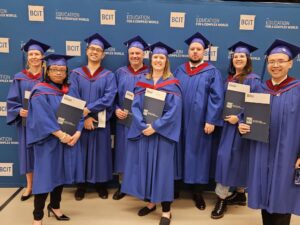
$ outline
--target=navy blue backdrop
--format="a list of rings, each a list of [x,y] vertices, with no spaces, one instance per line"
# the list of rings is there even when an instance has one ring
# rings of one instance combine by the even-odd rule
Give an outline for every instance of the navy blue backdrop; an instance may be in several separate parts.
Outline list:
[[[171,57],[172,70],[186,60],[187,50],[184,40],[197,31],[203,33],[214,45],[211,52],[211,60],[222,72],[225,78],[228,61],[228,54],[227,47],[239,40],[255,45],[260,49],[252,55],[254,71],[260,74],[262,68],[265,50],[275,38],[280,38],[291,42],[300,45],[299,14],[300,6],[296,4],[275,4],[233,2],[183,1],[176,1],[172,0],[166,1],[151,0],[141,1],[136,0],[122,1],[112,0],[108,1],[86,0],[53,0],[49,1],[39,0],[1,0],[0,5],[0,186],[21,186],[25,180],[19,173],[17,151],[17,137],[15,128],[6,126],[6,96],[14,74],[22,69],[22,55],[20,49],[22,45],[31,38],[42,41],[52,46],[50,52],[64,53],[79,56],[70,61],[69,67],[73,68],[86,63],[84,39],[92,33],[98,32],[108,39],[113,47],[108,50],[103,65],[113,71],[126,63],[126,50],[122,43],[126,40],[138,34],[142,36],[149,44],[161,40],[178,50]],[[297,57],[291,75],[300,78],[300,56]]]

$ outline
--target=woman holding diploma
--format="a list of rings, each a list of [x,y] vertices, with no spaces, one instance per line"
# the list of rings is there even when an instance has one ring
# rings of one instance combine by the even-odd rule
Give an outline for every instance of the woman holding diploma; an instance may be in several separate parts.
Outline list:
[[[80,145],[78,142],[83,124],[78,124],[78,130],[72,136],[62,131],[60,126],[57,121],[56,113],[61,101],[63,95],[66,94],[76,97],[78,96],[67,82],[68,78],[68,70],[66,62],[73,57],[53,54],[46,57],[47,67],[45,78],[45,82],[39,83],[33,89],[29,101],[29,112],[27,120],[27,126],[28,132],[27,141],[29,146],[32,146],[34,154],[34,168],[33,187],[32,191],[34,195],[34,225],[42,224],[43,211],[48,194],[50,191],[50,202],[47,207],[48,211],[48,217],[52,213],[57,220],[69,220],[70,218],[64,215],[60,209],[61,196],[64,184],[69,184],[83,181],[83,174],[81,150]]]
[[[175,146],[179,139],[181,123],[182,104],[181,93],[178,80],[174,78],[170,70],[168,55],[174,52],[175,50],[160,42],[149,46],[152,52],[150,72],[137,83],[134,90],[135,95],[132,107],[133,119],[131,127],[128,134],[128,150],[126,158],[124,177],[121,192],[132,195],[149,202],[147,205],[138,212],[138,216],[145,216],[156,209],[156,203],[161,202],[162,208],[162,216],[160,221],[160,225],[166,225],[170,224],[171,216],[171,204],[174,198],[174,158]],[[153,112],[158,110],[150,107],[145,109],[146,101],[149,101],[146,92],[156,92],[165,96],[163,101],[155,99],[157,101],[161,101],[161,116],[154,120],[150,123],[145,112]],[[150,102],[146,104],[151,106]]]
[[[30,198],[32,192],[33,162],[33,152],[31,148],[27,148],[26,145],[26,118],[28,114],[26,103],[28,99],[31,90],[34,85],[41,81],[42,75],[42,66],[43,62],[42,59],[45,52],[51,47],[36,40],[31,39],[21,48],[27,55],[27,68],[23,70],[15,75],[7,97],[7,123],[10,125],[15,124],[17,125],[19,142],[18,149],[20,168],[20,174],[26,174],[27,187],[25,191],[21,197],[21,201],[24,201]]]
[[[216,175],[215,177],[217,184],[215,191],[218,197],[215,207],[211,214],[211,218],[218,219],[223,217],[228,204],[246,205],[245,187],[247,186],[247,180],[249,153],[246,144],[247,140],[241,138],[237,128],[240,118],[240,114],[238,115],[227,115],[224,120],[224,124],[220,144],[218,150],[216,169]],[[226,84],[226,90],[229,82],[233,82],[250,86],[250,91],[253,92],[260,84],[260,77],[252,72],[252,62],[250,57],[250,53],[255,51],[257,48],[246,43],[239,41],[228,49],[233,52],[231,56],[230,65],[228,70],[229,74]],[[232,195],[228,196],[230,187],[238,187]]]

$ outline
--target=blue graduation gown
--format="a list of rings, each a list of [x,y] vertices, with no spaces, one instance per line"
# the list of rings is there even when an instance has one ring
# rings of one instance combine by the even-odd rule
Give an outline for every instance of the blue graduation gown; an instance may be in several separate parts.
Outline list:
[[[87,108],[92,112],[87,116],[96,115],[101,111],[106,110],[106,128],[97,128],[94,130],[89,130],[83,129],[81,139],[82,147],[85,154],[84,167],[86,170],[86,182],[94,183],[101,182],[105,182],[112,179],[112,155],[111,148],[110,125],[110,119],[114,110],[113,106],[114,100],[117,90],[115,76],[112,72],[101,67],[96,70],[92,77],[87,67],[81,67],[72,71],[69,78],[72,85],[78,90],[80,98],[87,102]]]
[[[65,184],[71,184],[77,182],[83,182],[84,178],[83,159],[80,141],[77,142],[75,146],[71,147],[66,144],[61,143],[59,139],[52,134],[52,133],[61,129],[57,121],[56,113],[64,93],[53,84],[39,83],[32,90],[32,91],[29,103],[29,112],[27,120],[27,127],[28,131],[27,136],[27,141],[28,145],[32,146],[34,153],[33,194],[47,193],[52,191],[57,186]],[[67,94],[78,98],[78,95],[70,87],[70,91]]]
[[[24,95],[25,91],[31,91],[34,85],[41,81],[42,75],[41,73],[34,76],[27,71],[23,70],[15,75],[13,82],[10,87],[7,98],[7,125],[16,125],[18,132],[18,139],[19,141],[18,150],[20,169],[20,174],[25,174],[33,171],[33,152],[31,147],[27,147],[26,140],[26,133],[27,131],[26,126],[22,126],[22,118],[19,114],[21,108],[24,108],[23,104],[24,100]]]
[[[300,215],[300,187],[294,184],[294,167],[300,147],[300,140],[298,136],[300,132],[300,80],[295,80],[290,82],[278,91],[273,91],[264,83],[263,88],[264,92],[271,94],[270,136],[269,137],[269,144],[259,142],[251,141],[250,152],[249,181],[248,185],[249,201],[248,200],[249,207],[256,209],[264,209],[271,213],[290,213]]]
[[[136,84],[139,85],[135,90],[135,96],[132,107],[133,117],[133,121],[128,134],[128,144],[123,182],[122,185],[122,192],[135,196],[141,199],[148,199],[152,202],[173,201],[174,197],[174,153],[176,145],[179,139],[181,124],[182,102],[180,89],[178,85],[178,80],[172,77],[165,80],[160,79],[153,87],[153,79],[149,80],[144,77]],[[149,136],[145,136],[141,133],[147,126],[142,114],[145,89],[144,83],[150,88],[153,88],[167,93],[162,117],[153,122],[152,125],[156,132]],[[158,86],[169,83],[167,86]]]
[[[138,71],[134,71],[131,66],[125,66],[118,69],[115,73],[117,82],[117,86],[118,92],[115,104],[116,109],[119,108],[123,109],[124,100],[126,92],[127,91],[133,92],[136,82],[143,76],[149,72],[148,67],[144,66],[140,69]],[[116,126],[115,149],[114,168],[114,172],[119,173],[124,173],[124,168],[125,158],[127,143],[127,137],[129,128],[120,123],[117,122]]]
[[[237,187],[246,187],[247,183],[248,174],[249,156],[249,143],[247,139],[242,139],[239,133],[238,128],[238,123],[234,125],[227,122],[224,122],[220,143],[218,150],[217,156],[216,171],[215,180],[223,185]],[[243,83],[250,86],[250,92],[256,92],[257,88],[261,84],[259,75],[253,74],[248,74]],[[236,80],[228,80],[231,82],[239,82]],[[228,82],[225,83],[227,89]]]
[[[189,63],[185,63],[177,68],[174,74],[180,82],[182,88],[183,102],[183,132],[182,137],[183,139],[181,148],[183,148],[184,154],[184,170],[183,179],[185,183],[200,183],[205,184],[209,181],[212,146],[212,134],[208,135],[204,133],[204,127],[206,122],[218,126],[222,126],[222,120],[221,116],[224,99],[224,92],[223,81],[220,72],[212,65],[208,63],[203,63],[195,69],[191,71]]]

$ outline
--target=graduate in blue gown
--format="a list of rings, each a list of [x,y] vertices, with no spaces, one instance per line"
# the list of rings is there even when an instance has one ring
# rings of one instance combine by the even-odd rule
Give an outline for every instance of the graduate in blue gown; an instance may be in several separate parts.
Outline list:
[[[128,126],[121,122],[127,119],[128,115],[128,111],[124,110],[124,100],[127,91],[132,93],[136,83],[140,78],[146,75],[149,71],[147,66],[143,63],[144,57],[144,51],[148,49],[148,44],[139,36],[137,36],[132,38],[124,43],[128,48],[128,57],[129,65],[121,67],[115,72],[117,83],[118,92],[115,104],[115,112],[116,116],[119,121],[116,125],[115,149],[114,168],[114,172],[120,174],[119,177],[121,183],[121,177],[124,171],[125,158],[126,156],[127,136],[129,128]],[[118,190],[114,193],[113,198],[114,200],[118,200],[124,197],[126,195],[120,191],[121,186],[119,186]]]
[[[48,193],[50,193],[50,202],[47,207],[49,216],[51,212],[57,220],[68,220],[71,219],[63,214],[60,209],[61,196],[64,184],[71,184],[75,182],[82,182],[84,178],[83,170],[82,166],[83,162],[81,147],[78,141],[81,134],[81,130],[83,126],[83,122],[78,125],[78,130],[73,134],[68,134],[62,131],[57,121],[56,113],[64,93],[79,98],[75,89],[68,85],[68,69],[66,65],[66,61],[73,57],[61,55],[53,54],[44,58],[47,60],[47,69],[45,75],[45,81],[37,84],[33,87],[29,101],[28,115],[26,124],[28,129],[27,138],[27,144],[33,148],[34,156],[34,166],[33,187],[32,191],[34,195],[34,225],[42,225],[43,211]]]
[[[263,92],[271,94],[271,106],[269,136],[269,143],[264,143],[251,140],[249,165],[248,200],[249,207],[256,209],[261,209],[263,225],[290,225],[291,214],[300,215],[300,186],[294,183],[295,168],[300,168],[300,159],[299,155],[300,149],[300,140],[298,136],[300,132],[300,81],[290,76],[289,71],[292,67],[294,58],[300,53],[300,47],[291,44],[281,40],[275,40],[266,52],[267,58],[267,69],[271,77],[262,86]],[[239,124],[239,131],[243,134],[251,132],[251,128],[248,124]]]
[[[102,67],[101,63],[105,55],[105,50],[111,46],[102,36],[97,33],[85,39],[88,45],[87,46],[86,53],[88,61],[88,65],[74,69],[70,75],[70,82],[78,91],[81,99],[87,102],[84,112],[85,120],[81,138],[82,148],[84,149],[85,157],[84,163],[85,173],[85,182],[96,184],[96,189],[100,198],[105,199],[109,198],[106,186],[106,182],[112,179],[112,156],[110,130],[110,120],[114,110],[113,105],[117,90],[115,76],[111,71]],[[84,198],[87,186],[85,183],[80,183],[75,193],[75,200],[81,200]],[[94,123],[98,123],[98,113],[105,113],[102,119],[105,127],[99,127]]]
[[[24,101],[26,91],[29,93],[34,85],[41,81],[43,75],[42,72],[42,67],[43,63],[42,59],[45,52],[51,47],[34,39],[30,39],[21,49],[26,53],[27,57],[27,68],[18,73],[14,77],[13,82],[10,87],[7,98],[7,124],[12,125],[16,125],[18,130],[18,139],[19,141],[18,150],[20,169],[20,174],[26,174],[27,187],[21,198],[22,202],[26,200],[31,196],[32,190],[32,183],[33,161],[33,153],[32,148],[27,148],[26,139],[26,119],[28,112],[26,104]]]
[[[247,139],[242,139],[238,131],[238,123],[240,120],[241,115],[230,115],[225,118],[220,143],[218,150],[217,158],[215,179],[217,183],[215,191],[218,197],[217,201],[211,215],[212,219],[218,219],[223,217],[227,207],[227,204],[231,204],[246,205],[246,201],[245,188],[247,184],[248,171],[249,151]],[[232,52],[231,55],[229,70],[228,69],[229,75],[225,84],[225,89],[227,89],[228,82],[238,83],[250,86],[250,92],[255,92],[261,83],[259,76],[252,72],[252,62],[249,54],[253,52],[258,48],[243,42],[239,41],[228,49]],[[228,196],[230,187],[237,187],[237,190],[230,196]]]
[[[175,77],[179,80],[182,88],[183,102],[183,121],[182,144],[179,148],[182,148],[184,153],[183,181],[188,184],[193,184],[194,192],[194,198],[197,209],[204,210],[206,206],[201,193],[203,188],[203,184],[207,184],[209,180],[212,152],[212,134],[216,126],[221,126],[223,122],[221,116],[223,107],[224,95],[223,79],[218,69],[211,64],[203,61],[204,53],[210,43],[204,36],[197,32],[185,41],[189,46],[188,53],[189,61],[179,66],[174,73]]]
[[[122,185],[122,192],[135,196],[141,199],[149,201],[147,205],[138,212],[138,216],[145,216],[156,209],[155,203],[161,202],[162,206],[162,216],[160,221],[160,225],[169,225],[171,217],[171,204],[174,198],[174,156],[176,144],[179,139],[181,124],[182,102],[180,89],[178,80],[174,78],[170,70],[168,54],[176,51],[164,44],[159,42],[150,46],[152,51],[150,73],[137,82],[135,90],[135,96],[132,107],[133,119],[128,135],[128,143],[123,184]],[[143,107],[146,88],[154,89],[166,93],[165,103],[161,117],[157,119],[151,124],[147,124],[143,115]]]

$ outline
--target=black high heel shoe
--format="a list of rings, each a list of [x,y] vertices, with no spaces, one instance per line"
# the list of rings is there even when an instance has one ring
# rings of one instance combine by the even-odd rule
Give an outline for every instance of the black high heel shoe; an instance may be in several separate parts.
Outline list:
[[[50,217],[52,212],[53,216],[54,215],[57,220],[62,221],[66,221],[70,220],[70,217],[67,216],[63,214],[60,216],[56,215],[54,211],[50,206],[50,205],[47,206],[48,212],[48,217]]]

